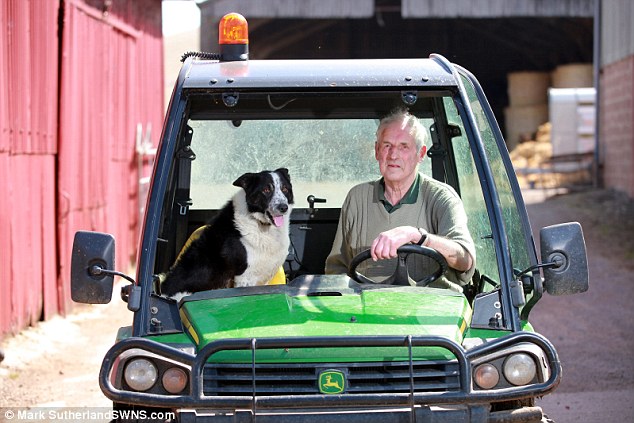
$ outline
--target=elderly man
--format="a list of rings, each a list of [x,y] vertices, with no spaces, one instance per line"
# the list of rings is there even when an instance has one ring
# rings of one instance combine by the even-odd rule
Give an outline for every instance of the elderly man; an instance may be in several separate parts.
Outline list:
[[[459,291],[472,277],[475,265],[475,247],[467,227],[467,218],[461,200],[452,187],[417,172],[419,165],[425,157],[427,132],[416,117],[403,110],[399,110],[381,120],[376,133],[375,153],[382,179],[357,185],[350,190],[343,204],[337,232],[331,252],[326,261],[326,273],[346,273],[351,260],[358,253],[369,248],[374,262],[367,262],[358,269],[364,274],[376,280],[385,279],[393,273],[397,248],[410,242],[435,249],[444,256],[450,268],[445,276],[434,282],[429,286],[451,288]],[[409,265],[411,278],[418,280],[431,273],[432,261],[428,258],[416,255]]]

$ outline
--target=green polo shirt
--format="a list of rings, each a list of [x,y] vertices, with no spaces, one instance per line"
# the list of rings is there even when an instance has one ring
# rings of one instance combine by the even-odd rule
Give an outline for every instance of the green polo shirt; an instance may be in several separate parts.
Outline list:
[[[403,197],[397,204],[393,205],[386,199],[385,194],[385,185],[383,177],[380,181],[378,193],[377,193],[379,201],[382,203],[388,213],[391,213],[399,209],[402,205],[407,204],[415,204],[418,198],[419,189],[420,185],[420,174],[417,175],[414,181],[407,192]]]
[[[467,217],[460,198],[451,186],[419,173],[417,184],[416,203],[408,204],[401,201],[401,207],[389,213],[380,198],[381,181],[377,180],[357,185],[350,190],[342,206],[338,227],[331,251],[326,261],[325,272],[329,274],[346,274],[353,257],[371,246],[372,242],[382,232],[405,225],[423,228],[429,232],[452,240],[460,244],[476,259],[474,243],[467,226]],[[444,276],[428,286],[448,288],[461,292],[463,286],[472,279],[475,269],[475,264],[468,272],[460,272],[450,268]],[[390,276],[395,271],[396,259],[374,262],[369,260],[359,266],[359,272],[378,281]],[[438,267],[431,259],[421,256],[409,258],[408,265],[412,278],[418,280]],[[412,199],[408,189],[408,194],[404,198]]]

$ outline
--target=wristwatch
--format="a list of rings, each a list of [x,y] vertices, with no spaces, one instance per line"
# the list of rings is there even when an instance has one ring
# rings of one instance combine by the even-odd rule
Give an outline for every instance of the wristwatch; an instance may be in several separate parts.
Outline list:
[[[419,226],[418,230],[421,235],[421,237],[419,241],[416,244],[420,246],[424,243],[427,238],[427,231],[420,227]]]

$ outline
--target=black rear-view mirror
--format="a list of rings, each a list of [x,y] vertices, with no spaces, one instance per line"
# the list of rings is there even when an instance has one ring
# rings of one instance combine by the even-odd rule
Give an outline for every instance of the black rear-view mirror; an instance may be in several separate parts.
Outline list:
[[[542,264],[551,264],[547,266],[543,266],[544,284],[546,291],[552,295],[564,295],[580,293],[588,290],[589,282],[586,247],[581,225],[575,221],[541,228],[540,233],[541,259]]]
[[[112,235],[98,232],[78,231],[74,238],[71,265],[71,296],[72,300],[79,303],[100,304],[106,304],[110,302],[112,295],[114,276],[103,271],[114,268],[115,260],[115,242]]]

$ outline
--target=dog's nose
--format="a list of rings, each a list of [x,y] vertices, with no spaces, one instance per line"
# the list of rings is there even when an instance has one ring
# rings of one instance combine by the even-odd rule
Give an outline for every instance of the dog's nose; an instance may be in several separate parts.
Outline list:
[[[277,207],[278,211],[280,211],[282,213],[286,213],[288,209],[288,205],[286,204],[279,204]]]

